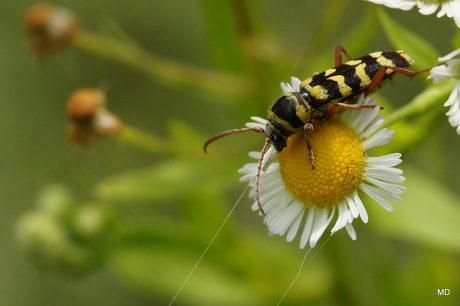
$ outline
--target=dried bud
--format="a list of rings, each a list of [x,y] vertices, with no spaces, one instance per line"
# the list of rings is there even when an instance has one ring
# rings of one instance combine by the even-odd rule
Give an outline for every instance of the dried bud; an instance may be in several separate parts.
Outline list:
[[[70,97],[68,101],[67,108],[67,112],[72,120],[79,121],[91,120],[96,114],[99,110],[105,108],[106,104],[106,96],[104,92],[98,89],[81,89],[74,92]]]
[[[78,23],[76,17],[69,11],[65,9],[57,7],[47,3],[40,3],[33,6],[26,12],[24,20],[27,29],[31,37],[32,48],[38,57],[42,57],[65,48],[72,40],[78,27]]]
[[[106,96],[104,92],[98,89],[80,89],[72,94],[68,101],[67,108],[67,112],[72,122],[69,128],[68,134],[71,141],[81,145],[89,145],[92,136],[105,137],[115,135],[121,130],[122,124],[118,117],[111,113],[106,108]]]

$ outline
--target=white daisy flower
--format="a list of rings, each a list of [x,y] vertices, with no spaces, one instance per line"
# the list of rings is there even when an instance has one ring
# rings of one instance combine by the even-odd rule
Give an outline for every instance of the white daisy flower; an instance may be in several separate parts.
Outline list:
[[[367,0],[369,1],[378,4],[384,5],[391,8],[396,8],[404,10],[408,10],[412,9],[416,4],[420,13],[424,15],[431,15],[440,7],[437,17],[439,18],[446,15],[450,18],[453,18],[457,26],[460,28],[460,0],[431,0],[427,1],[415,0]]]
[[[451,94],[448,99],[443,106],[450,107],[448,112],[446,114],[451,125],[456,128],[456,132],[460,135],[460,59],[454,57],[460,54],[460,49],[458,49],[445,56],[438,59],[438,61],[447,63],[447,66],[443,65],[437,66],[431,69],[431,75],[427,78],[432,78],[434,83],[438,83],[442,80],[446,78],[454,78],[458,79],[453,89]]]
[[[311,167],[305,142],[304,133],[300,132],[289,137],[287,147],[278,153],[274,147],[268,148],[263,161],[259,189],[260,203],[265,213],[264,222],[268,227],[270,235],[285,235],[290,243],[299,232],[300,238],[300,248],[304,248],[308,242],[314,247],[336,215],[335,223],[332,227],[330,235],[345,227],[352,239],[356,240],[356,234],[352,225],[354,219],[360,217],[364,224],[368,222],[367,212],[358,194],[358,190],[362,191],[388,211],[392,211],[392,207],[387,200],[399,203],[403,201],[398,195],[407,190],[399,184],[405,181],[402,170],[395,167],[401,162],[401,154],[396,153],[378,157],[367,157],[366,150],[386,144],[392,140],[394,131],[386,129],[378,130],[383,122],[383,115],[376,116],[380,108],[347,110],[328,120],[314,121],[314,129],[309,136],[315,155],[315,170]],[[255,179],[258,169],[258,162],[247,164],[239,170],[242,182],[250,181],[250,197],[255,201],[252,210],[258,210]],[[252,116],[253,122],[247,124],[248,127],[264,128],[267,120]],[[357,104],[377,104],[371,99],[360,95]],[[294,86],[284,84],[284,89],[297,90],[297,79],[293,79]],[[248,155],[257,160],[262,156],[260,152],[252,152]]]

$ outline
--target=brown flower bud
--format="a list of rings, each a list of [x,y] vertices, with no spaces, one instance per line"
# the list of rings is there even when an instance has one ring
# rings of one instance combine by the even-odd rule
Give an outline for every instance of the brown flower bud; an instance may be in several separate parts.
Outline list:
[[[76,17],[69,11],[65,9],[57,7],[47,3],[39,3],[29,8],[25,15],[24,21],[31,38],[32,48],[38,57],[43,57],[52,53],[67,47],[73,38],[78,27],[78,23]]]
[[[101,108],[105,108],[106,104],[106,96],[104,92],[98,89],[81,89],[74,92],[70,97],[67,104],[67,112],[71,119],[77,121],[88,120],[92,119]]]
[[[111,113],[106,108],[106,96],[104,92],[98,89],[88,89],[80,89],[73,93],[70,97],[67,104],[67,112],[71,120],[71,123],[68,129],[68,136],[71,141],[77,144],[87,146],[93,136],[100,137],[106,137],[115,135],[121,130],[122,124],[118,117]]]

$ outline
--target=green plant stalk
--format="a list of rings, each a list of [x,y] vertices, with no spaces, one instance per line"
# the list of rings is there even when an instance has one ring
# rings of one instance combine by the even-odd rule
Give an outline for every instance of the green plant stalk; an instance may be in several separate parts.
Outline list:
[[[137,129],[131,126],[124,124],[120,132],[115,136],[117,140],[123,143],[128,144],[153,153],[158,154],[163,154],[167,155],[173,153],[174,151],[173,145],[169,142],[159,137],[145,132]]]
[[[337,31],[338,25],[349,3],[349,0],[333,0],[328,2],[327,6],[323,12],[323,16],[313,32],[313,36],[311,40],[310,54],[314,54],[320,50]]]
[[[145,73],[151,77],[156,81],[172,88],[189,88],[207,94],[216,94],[231,98],[242,98],[252,94],[253,90],[251,83],[240,77],[210,70],[185,64],[161,57],[152,53],[148,53],[136,45],[127,41],[121,41],[113,37],[92,33],[81,29],[73,41],[73,46],[84,51],[128,65]],[[215,99],[215,102],[219,102],[224,103],[226,99]]]
[[[431,111],[437,111],[441,112],[443,110],[442,105],[448,98],[456,81],[454,79],[450,79],[435,85],[431,86],[418,95],[408,104],[392,112],[385,120],[385,122],[382,127],[386,127],[390,126],[396,122],[422,115]]]
[[[266,79],[267,75],[264,64],[258,54],[258,49],[256,45],[256,35],[251,17],[248,1],[242,0],[235,0],[231,2],[232,4],[233,19],[235,20],[235,29],[240,45],[241,52],[244,60],[245,66],[256,88],[263,100],[270,97],[264,97],[262,96],[268,92],[266,87],[268,83]]]
[[[320,18],[318,23],[314,27],[313,35],[308,44],[308,48],[301,57],[299,63],[297,63],[298,67],[308,67],[307,62],[314,62],[324,48],[325,44],[327,44],[329,39],[331,39],[336,32],[341,18],[348,4],[349,0],[333,0],[328,2],[322,13],[322,18]],[[333,58],[331,58],[331,63],[333,62]]]

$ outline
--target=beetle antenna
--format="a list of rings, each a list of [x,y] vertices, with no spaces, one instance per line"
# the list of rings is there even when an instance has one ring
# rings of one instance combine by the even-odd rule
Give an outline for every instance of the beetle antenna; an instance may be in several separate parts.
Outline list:
[[[204,149],[203,147],[205,154],[207,151],[207,147],[208,145],[216,140],[228,135],[240,133],[243,133],[251,131],[259,133],[264,133],[264,129],[257,127],[253,127],[251,128],[247,128],[235,129],[222,132],[207,140],[205,144],[204,145]]]
[[[271,138],[267,137],[265,141],[265,144],[261,152],[261,155],[258,164],[258,168],[256,176],[256,198],[258,206],[261,212],[265,217],[266,215],[261,205],[260,198],[259,188],[260,182],[260,177],[263,161],[268,148],[272,140]]]

